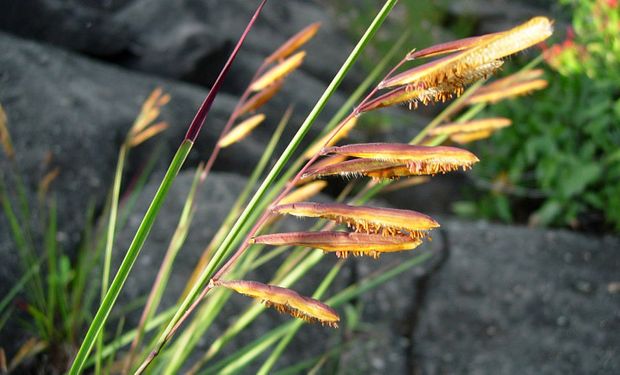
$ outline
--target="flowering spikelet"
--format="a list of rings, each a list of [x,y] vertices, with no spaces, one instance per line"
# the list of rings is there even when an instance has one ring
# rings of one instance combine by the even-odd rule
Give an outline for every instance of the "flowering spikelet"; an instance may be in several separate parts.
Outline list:
[[[252,91],[260,91],[271,85],[275,82],[285,77],[301,65],[305,57],[306,53],[305,51],[301,51],[288,58],[272,68],[251,84],[249,89]]]
[[[357,232],[374,233],[385,235],[408,235],[414,238],[421,238],[426,236],[426,231],[439,227],[438,223],[429,216],[410,210],[357,206],[335,203],[314,203],[304,202],[300,203],[284,204],[274,207],[273,212],[279,214],[287,214],[300,217],[315,217],[327,219],[346,224]]]
[[[273,285],[269,285],[254,281],[234,280],[226,281],[218,280],[213,282],[213,286],[221,286],[247,296],[261,300],[266,306],[274,308],[282,313],[287,313],[294,317],[302,319],[309,322],[317,322],[337,329],[340,319],[336,311],[329,306],[313,298],[302,296],[290,289]]]
[[[488,89],[482,90],[482,88],[472,95],[467,101],[468,104],[487,103],[495,103],[504,99],[519,96],[526,95],[534,91],[541,90],[547,87],[548,84],[546,80],[542,79],[538,79],[515,84],[513,86],[505,87],[494,90]]]
[[[316,33],[320,27],[321,24],[319,22],[311,24],[290,38],[275,51],[269,56],[264,61],[269,64],[282,59],[285,58],[296,50],[312,38]]]
[[[446,81],[458,80],[467,75],[468,71],[493,62],[532,46],[542,41],[552,34],[552,25],[550,20],[544,17],[536,17],[523,24],[507,31],[493,34],[493,36],[486,38],[480,38],[473,43],[466,43],[468,48],[458,52],[406,71],[384,81],[378,87],[385,88],[405,85],[413,83],[423,88],[434,87]]]
[[[241,115],[246,113],[255,111],[269,101],[274,95],[278,93],[282,86],[284,81],[283,80],[279,80],[270,85],[264,89],[260,91],[247,100],[238,110],[237,115]]]
[[[489,118],[457,123],[450,123],[435,128],[429,131],[429,135],[449,135],[461,133],[467,133],[483,131],[488,131],[492,132],[498,129],[512,125],[512,121],[507,118],[497,117],[499,118]]]
[[[497,33],[487,34],[479,36],[470,37],[438,44],[418,51],[414,50],[407,54],[406,59],[411,60],[422,58],[427,58],[449,53],[465,50],[476,46],[497,36],[500,32]]]
[[[378,108],[390,106],[404,103],[408,103],[410,108],[417,108],[419,102],[425,105],[434,102],[444,102],[454,96],[452,95],[460,96],[463,92],[465,86],[471,83],[487,77],[496,71],[504,63],[500,60],[495,60],[465,72],[460,76],[456,76],[449,80],[442,81],[434,86],[426,87],[425,85],[413,84],[409,84],[392,90],[370,101],[360,109],[364,112]]]
[[[128,135],[128,143],[130,147],[134,147],[140,144],[158,134],[169,127],[164,121],[152,124],[161,112],[161,108],[170,101],[170,95],[164,94],[162,88],[156,88],[151,93],[142,106],[139,114],[133,124]]]
[[[372,159],[363,158],[361,159],[356,159],[310,168],[303,176],[303,178],[321,178],[335,175],[347,178],[351,178],[367,176],[375,180],[394,179],[413,175],[409,168],[406,164]]]
[[[406,144],[384,143],[368,143],[366,144],[356,144],[332,147],[325,150],[325,153],[331,153],[354,157],[372,159],[395,163],[400,163],[407,166],[411,175],[433,175],[439,173],[445,173],[462,168],[464,171],[480,160],[474,154],[466,150],[453,147],[439,146],[419,146]]]
[[[325,181],[314,181],[304,185],[300,187],[288,194],[280,200],[280,204],[284,204],[304,201],[316,195],[328,185]]]
[[[350,254],[357,256],[370,256],[377,259],[383,253],[411,250],[419,246],[423,241],[419,238],[413,238],[401,235],[385,236],[378,234],[339,232],[322,231],[324,232],[296,232],[269,234],[256,237],[250,240],[251,243],[265,244],[278,246],[285,245],[290,245],[308,247],[320,249],[326,252],[335,252],[338,258],[346,258]]]
[[[251,133],[251,131],[263,122],[266,118],[264,114],[258,114],[248,118],[229,131],[224,137],[222,137],[218,143],[219,146],[223,148],[227,147],[241,140]]]
[[[460,144],[465,144],[480,140],[485,139],[491,136],[494,132],[491,130],[478,130],[480,131],[468,132],[458,133],[449,135],[449,138],[452,142]]]
[[[336,144],[340,140],[348,136],[349,132],[354,128],[357,123],[358,116],[353,116],[339,129],[340,125],[336,126],[333,130],[315,142],[308,148],[304,154],[304,157],[308,159],[312,157],[316,154],[320,152],[323,147],[330,147]],[[331,137],[331,139],[328,143],[328,141]]]

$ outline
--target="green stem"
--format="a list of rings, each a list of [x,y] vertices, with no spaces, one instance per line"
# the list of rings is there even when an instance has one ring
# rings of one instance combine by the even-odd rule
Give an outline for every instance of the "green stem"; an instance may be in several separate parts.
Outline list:
[[[236,239],[244,225],[258,204],[263,198],[269,188],[297,148],[324,107],[356,60],[398,0],[387,0],[382,8],[372,23],[353,50],[299,129],[285,150],[275,164],[223,241],[211,260],[198,279],[187,296],[180,305],[177,313],[159,338],[157,345],[151,355],[156,355],[173,333],[178,329],[179,325],[189,314],[191,305],[195,302],[201,291],[216,269],[230,252],[232,244]]]
[[[118,207],[122,177],[122,173],[127,153],[127,143],[124,143],[119,150],[118,158],[111,194],[109,216],[106,237],[106,244],[104,254],[104,259],[102,275],[101,290],[101,301],[102,303],[109,286],[110,272],[112,257],[112,252],[116,228],[116,224],[118,213]],[[97,344],[95,368],[95,374],[100,374],[102,363],[103,333],[100,333],[97,337]],[[100,331],[104,332],[104,326]]]
[[[181,144],[174,157],[141,223],[112,283],[101,304],[88,330],[69,371],[69,374],[74,375],[80,373],[95,342],[97,336],[101,331],[137,257],[151,229],[157,215],[175,178],[189,153],[194,143],[189,140],[185,140]]]

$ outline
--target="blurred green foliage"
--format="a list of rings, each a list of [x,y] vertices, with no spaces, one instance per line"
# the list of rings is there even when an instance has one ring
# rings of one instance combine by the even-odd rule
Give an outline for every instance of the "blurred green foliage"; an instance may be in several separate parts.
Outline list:
[[[620,230],[620,14],[617,0],[566,0],[562,2],[571,8],[573,19],[564,42],[547,48],[544,53],[551,70],[547,77],[549,84],[547,89],[529,97],[500,103],[487,110],[488,115],[510,117],[515,125],[498,133],[489,141],[478,144],[476,150],[483,162],[474,169],[475,179],[488,189],[474,200],[455,204],[455,210],[463,214],[507,221],[526,220],[531,224],[565,226],[590,230]]]

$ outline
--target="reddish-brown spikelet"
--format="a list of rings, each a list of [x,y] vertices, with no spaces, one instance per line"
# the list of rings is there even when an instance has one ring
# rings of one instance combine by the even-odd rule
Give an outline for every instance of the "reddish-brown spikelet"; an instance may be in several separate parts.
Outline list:
[[[317,23],[311,24],[290,38],[275,51],[269,56],[265,60],[266,63],[269,64],[282,59],[286,57],[292,53],[312,38],[317,32],[321,25],[318,21]]]
[[[450,135],[460,133],[467,133],[483,131],[488,131],[492,132],[498,129],[510,126],[513,122],[507,118],[500,117],[496,118],[489,118],[467,121],[468,122],[451,123],[439,126],[429,131],[428,135]]]
[[[404,164],[409,168],[410,174],[415,175],[422,175],[444,173],[462,168],[464,171],[480,160],[474,154],[469,151],[460,148],[441,146],[419,146],[406,144],[384,143],[368,143],[366,144],[356,144],[332,147],[324,152],[331,153],[354,157],[371,159]]]
[[[427,58],[445,54],[460,51],[474,47],[497,36],[500,32],[471,37],[470,37],[438,44],[418,51],[414,50],[407,54],[406,59],[411,60],[422,58]]]
[[[252,91],[258,91],[262,90],[287,76],[301,65],[305,57],[306,53],[305,51],[301,51],[288,58],[272,68],[251,84],[249,89]]]
[[[460,96],[464,91],[465,86],[480,79],[486,78],[497,70],[504,63],[499,59],[472,69],[463,74],[427,87],[425,84],[410,84],[397,88],[370,101],[361,108],[362,113],[378,108],[390,106],[399,104],[408,103],[410,108],[417,108],[419,102],[425,105],[436,102],[444,102],[455,95]]]
[[[255,111],[266,103],[274,96],[278,93],[281,88],[283,84],[284,80],[279,80],[254,95],[244,103],[238,111],[236,115],[241,115],[246,113]]]
[[[370,256],[376,259],[383,253],[411,250],[419,246],[423,241],[419,238],[413,238],[401,235],[385,236],[378,234],[339,232],[322,231],[324,232],[300,232],[280,233],[264,235],[253,238],[250,242],[255,243],[279,246],[284,245],[290,245],[308,247],[320,249],[326,252],[334,252],[340,258],[346,258],[350,254],[357,256]]]
[[[364,158],[360,159],[346,160],[347,156],[341,155],[335,155],[330,158],[338,158],[345,161],[338,161],[331,163],[313,165],[313,167],[308,169],[301,178],[319,178],[338,175],[342,177],[349,178],[368,176],[375,178],[395,178],[412,175],[408,168],[405,164],[397,162],[389,162],[381,160],[369,159]],[[395,174],[388,177],[380,177],[382,170],[398,170],[399,174]],[[329,160],[329,158],[323,160]]]
[[[469,70],[500,60],[505,57],[530,47],[544,40],[552,34],[552,24],[550,20],[544,17],[536,17],[521,25],[507,31],[493,34],[493,36],[488,38],[480,37],[466,49],[415,68],[406,71],[384,81],[378,87],[385,88],[406,85],[414,83],[419,87],[426,88],[437,86],[443,82],[457,80],[466,75]]]
[[[213,285],[224,287],[253,298],[260,299],[266,306],[274,308],[280,312],[287,313],[294,317],[302,319],[311,322],[317,322],[337,329],[340,319],[336,311],[329,306],[313,298],[302,296],[290,289],[273,285],[269,285],[254,281],[234,280],[226,281],[218,280],[213,282]]]
[[[327,219],[346,224],[357,232],[374,233],[385,235],[408,235],[414,238],[421,238],[426,236],[428,230],[439,227],[438,223],[429,216],[410,210],[361,206],[354,206],[337,203],[322,203],[305,202],[301,203],[283,204],[274,208],[273,212],[279,214],[287,214],[300,217],[315,217]]]

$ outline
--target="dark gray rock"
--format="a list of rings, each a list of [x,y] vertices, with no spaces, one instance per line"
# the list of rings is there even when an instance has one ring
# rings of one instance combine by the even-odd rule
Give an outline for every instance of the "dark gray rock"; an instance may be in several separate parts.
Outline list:
[[[416,373],[427,374],[460,373],[465,374],[586,374],[617,374],[620,370],[618,351],[620,344],[620,295],[617,290],[620,262],[620,239],[612,237],[599,238],[562,231],[550,231],[454,221],[443,222],[449,235],[450,253],[447,262],[430,280],[424,305],[418,307],[419,321],[414,329],[413,358]]]
[[[172,78],[210,85],[258,5],[258,1],[234,0],[200,1],[130,0],[95,2],[62,2],[43,0],[10,0],[0,4],[0,28],[19,35],[52,43],[119,64],[123,66]],[[273,51],[288,38],[312,22],[322,22],[322,29],[309,46],[307,62],[303,68],[311,82],[315,76],[325,83],[329,81],[352,48],[351,44],[337,29],[333,21],[317,3],[299,0],[281,2],[268,2],[248,38],[243,51],[243,63],[235,66],[225,86],[229,89],[242,89],[262,59]],[[318,97],[296,87],[287,92],[303,100],[305,96]]]

